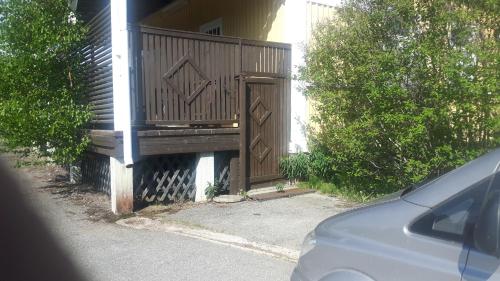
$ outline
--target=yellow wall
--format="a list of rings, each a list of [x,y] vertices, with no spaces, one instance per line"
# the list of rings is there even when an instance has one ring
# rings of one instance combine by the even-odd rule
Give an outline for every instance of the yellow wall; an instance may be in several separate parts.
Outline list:
[[[334,17],[335,8],[334,7],[318,3],[312,1],[308,1],[306,5],[306,42],[311,43],[312,38],[314,29],[317,25],[321,23]],[[315,130],[319,129],[317,125],[311,120],[317,111],[316,112],[315,106],[316,106],[314,101],[308,99],[307,104],[306,119],[310,129]]]
[[[315,2],[313,1],[307,1],[306,8],[306,41],[309,42],[312,38],[312,34],[314,29],[316,25],[326,20],[332,19],[334,17],[335,7]]]
[[[142,24],[159,27],[192,31],[198,32],[201,25],[222,17],[223,27],[223,35],[239,37],[258,40],[277,41],[284,41],[283,33],[284,6],[285,0],[221,0],[217,1],[209,0],[179,0],[187,4],[181,4],[176,8],[171,9],[167,11],[159,11],[149,16],[141,21]]]
[[[285,33],[286,16],[285,13],[285,0],[178,0],[180,4],[174,4],[171,9],[164,11],[159,11],[149,16],[141,21],[142,24],[159,27],[191,31],[198,32],[201,25],[222,17],[223,27],[223,35],[239,37],[250,39],[271,41],[286,42]],[[317,24],[323,20],[332,18],[334,14],[334,8],[328,5],[317,3],[313,1],[307,1],[306,8],[306,17],[305,21],[306,29],[306,41],[310,41],[312,31]],[[299,21],[301,17],[297,17]]]

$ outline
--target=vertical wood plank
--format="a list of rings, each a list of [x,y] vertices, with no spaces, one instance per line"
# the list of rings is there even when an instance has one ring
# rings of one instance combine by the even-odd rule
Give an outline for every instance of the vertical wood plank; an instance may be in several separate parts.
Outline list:
[[[166,87],[167,98],[168,118],[167,120],[174,120],[174,115],[173,110],[174,112],[174,105],[173,107],[174,101],[174,96],[175,94],[170,87]],[[169,71],[173,64],[172,59],[172,54],[173,50],[172,39],[169,35],[166,39],[166,49],[167,47],[166,54],[167,52],[166,61],[166,71]]]
[[[219,43],[215,43],[215,50],[214,57],[217,57],[215,72],[215,77],[217,81],[216,94],[216,100],[215,107],[216,117],[215,115],[216,120],[220,120],[221,118],[221,66],[221,46]]]
[[[208,60],[208,45],[206,41],[201,41],[200,46],[201,55],[200,56],[200,60],[202,61],[203,67],[202,69],[204,70],[206,75],[208,75],[209,79],[212,79],[212,76],[210,76],[210,64]],[[202,93],[200,102],[201,102],[200,106],[200,110],[201,114],[200,115],[202,119],[208,119],[207,110],[207,106],[206,106],[209,95],[210,97],[210,93],[212,90],[212,83],[214,82],[210,82],[207,86],[204,93]]]
[[[186,63],[182,68],[184,78],[182,82],[184,90],[184,96],[186,100],[187,100],[190,94],[190,88],[189,84],[191,73],[190,74],[192,67],[187,64],[189,63]],[[182,57],[187,56],[189,56],[189,42],[187,39],[183,39],[183,52]],[[185,119],[183,120],[190,120],[190,105],[186,102],[184,102]]]
[[[230,94],[230,117],[231,119],[235,119],[236,110],[235,109],[235,89],[234,85],[235,71],[235,45],[232,45],[230,51],[230,61],[229,66],[230,64],[229,75],[229,86],[231,91]]]
[[[148,61],[147,65],[148,71],[147,84],[148,82],[148,97],[149,101],[148,103],[149,111],[149,115],[148,113],[149,120],[155,120],[154,111],[155,111],[154,102],[154,79],[153,81],[154,73],[154,69],[153,71],[154,63],[154,40],[153,36],[148,34],[147,36],[148,40]]]
[[[216,44],[215,42],[211,42],[210,46],[211,46],[210,54],[211,60],[211,72],[214,82],[213,88],[213,92],[211,96],[211,103],[210,107],[211,115],[211,120],[213,120],[217,118],[216,113],[216,105],[218,101],[217,96],[218,91],[217,90],[218,84],[217,86],[218,81],[217,76],[217,66],[216,53]]]
[[[179,120],[184,121],[185,119],[185,110],[184,112],[185,107],[185,103],[184,99],[180,98],[178,98],[179,116]],[[175,61],[179,61],[183,56],[183,39],[179,38],[177,41],[178,45],[177,51],[177,60]],[[184,75],[184,73],[181,68],[178,72],[177,78],[177,84],[180,90],[182,91],[183,87]],[[180,96],[184,94],[182,93],[176,93]]]
[[[162,120],[161,114],[162,108],[161,109],[162,104],[161,97],[161,79],[160,75],[161,71],[160,66],[161,68],[161,47],[160,36],[156,35],[154,38],[154,76],[153,78],[155,82],[155,94],[156,112],[155,119],[158,120]]]
[[[240,170],[239,175],[240,186],[243,190],[247,190],[247,129],[247,120],[246,107],[247,109],[246,100],[246,87],[244,77],[240,76],[239,79],[239,93],[240,107],[241,111],[239,123],[240,129],[240,149],[239,154],[240,152],[239,159],[240,161],[239,166]]]
[[[194,51],[193,49],[194,55],[194,60],[197,65],[198,65],[202,72],[205,72],[203,67],[202,62],[200,59],[200,42],[201,41],[197,40],[194,43]],[[193,120],[199,120],[200,110],[201,96],[203,95],[204,89],[196,99],[194,103],[194,116]],[[193,88],[196,89],[197,88],[199,83],[198,84],[194,82],[193,84]],[[200,76],[199,79],[203,79]]]
[[[165,86],[165,82],[164,82],[162,77],[167,71],[166,62],[167,64],[166,51],[166,40],[165,36],[162,36],[160,40],[160,62],[159,60],[160,68],[160,73],[157,74],[159,81],[160,92],[161,98],[161,120],[166,120],[167,118],[167,94]]]
[[[173,100],[173,118],[170,120],[180,120],[179,111],[179,100],[178,93],[172,87],[171,89]],[[179,60],[177,51],[178,47],[178,38],[172,37],[172,66],[169,67],[172,67]],[[174,83],[178,83],[178,75],[179,74],[175,73],[175,77],[171,77],[171,78]]]

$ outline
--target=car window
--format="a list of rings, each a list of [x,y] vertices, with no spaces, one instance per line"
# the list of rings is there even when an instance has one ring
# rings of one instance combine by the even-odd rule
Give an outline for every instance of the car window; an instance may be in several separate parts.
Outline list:
[[[491,182],[491,177],[488,177],[465,191],[439,205],[418,219],[410,228],[412,232],[424,235],[456,242],[463,242],[474,224],[477,220],[488,187]]]
[[[497,239],[494,237],[499,237],[500,234],[498,230],[498,202],[500,194],[500,172],[497,172],[488,190],[488,194],[482,207],[481,212],[481,216],[482,222],[479,222],[475,227],[472,247],[473,246],[478,251],[491,255],[495,250],[497,246]]]

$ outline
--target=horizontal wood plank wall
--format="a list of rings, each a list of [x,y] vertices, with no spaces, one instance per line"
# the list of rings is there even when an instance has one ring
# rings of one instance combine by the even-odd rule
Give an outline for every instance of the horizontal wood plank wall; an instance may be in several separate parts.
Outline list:
[[[110,8],[109,5],[92,19],[88,24],[89,31],[87,40],[87,44],[81,51],[84,58],[84,62],[87,67],[87,71],[85,79],[87,88],[86,93],[86,98],[91,106],[91,110],[94,115],[91,122],[95,124],[105,124],[109,126],[113,126],[113,97],[112,64],[111,37],[111,21]]]
[[[86,133],[90,140],[90,144],[86,150],[97,153],[114,157],[122,157],[123,151],[123,135],[121,131],[105,130],[87,130]]]
[[[218,151],[237,150],[239,143],[239,136],[237,128],[218,128],[216,129],[194,129],[172,130],[159,130],[137,131],[139,154],[142,156],[168,154],[204,152],[209,151]]]

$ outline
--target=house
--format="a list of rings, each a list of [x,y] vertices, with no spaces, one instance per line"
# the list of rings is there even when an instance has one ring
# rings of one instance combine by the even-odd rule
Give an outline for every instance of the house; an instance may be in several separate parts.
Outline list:
[[[333,1],[321,0],[257,0],[253,1],[235,0],[153,0],[149,1],[103,0],[72,0],[71,4],[87,23],[89,28],[89,44],[82,50],[88,69],[88,88],[87,97],[95,115],[88,132],[92,143],[82,163],[83,178],[110,194],[113,212],[126,213],[131,211],[136,203],[158,201],[206,200],[204,191],[208,184],[218,184],[230,193],[257,187],[279,179],[279,160],[292,152],[307,150],[305,134],[301,128],[307,120],[307,102],[291,78],[301,63],[303,43],[307,41],[316,22],[333,15]]]

